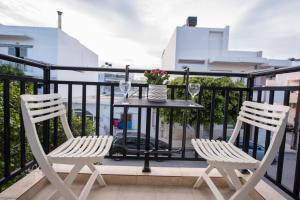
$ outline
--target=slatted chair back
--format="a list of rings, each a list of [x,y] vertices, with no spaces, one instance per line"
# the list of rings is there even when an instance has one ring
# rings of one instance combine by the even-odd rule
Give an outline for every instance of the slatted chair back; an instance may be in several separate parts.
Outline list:
[[[22,113],[25,129],[25,133],[34,156],[37,161],[43,172],[47,172],[47,176],[50,182],[55,185],[59,188],[60,192],[66,195],[67,199],[74,200],[78,198],[74,194],[57,175],[53,169],[45,153],[39,140],[36,128],[36,123],[51,119],[56,117],[60,117],[63,127],[65,133],[68,139],[73,137],[71,131],[67,122],[66,114],[66,110],[64,105],[59,94],[48,94],[44,95],[21,95],[21,107]]]
[[[271,132],[275,134],[272,136],[277,136],[278,134],[282,134],[283,136],[283,132],[278,130],[282,127],[282,122],[286,122],[286,120],[288,116],[289,108],[288,106],[278,105],[273,105],[247,101],[245,101],[242,106],[238,116],[236,126],[230,139],[229,142],[234,143],[238,135],[240,130],[243,123],[251,125]]]

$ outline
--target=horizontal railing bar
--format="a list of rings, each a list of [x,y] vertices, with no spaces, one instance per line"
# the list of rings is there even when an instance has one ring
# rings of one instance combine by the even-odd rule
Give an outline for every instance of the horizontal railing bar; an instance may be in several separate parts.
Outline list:
[[[108,72],[124,72],[125,74],[125,67],[123,68],[111,68],[95,67],[91,67],[69,66],[59,66],[41,62],[17,57],[3,54],[0,54],[0,59],[17,63],[30,65],[35,67],[42,68],[49,68],[52,70],[62,70],[83,71],[87,71]],[[247,77],[250,75],[247,73],[243,73],[221,72],[190,72],[190,75],[214,76],[218,76],[239,77]],[[167,73],[175,75],[185,75],[186,72],[183,70],[166,70]],[[152,70],[150,69],[129,69],[129,73],[143,73],[148,70]]]
[[[88,71],[107,72],[121,72],[125,73],[125,68],[113,68],[93,67],[86,67],[66,66],[53,66],[52,64],[51,69],[52,70],[65,70],[84,71]],[[211,76],[221,76],[240,77],[248,77],[248,74],[246,73],[240,73],[222,72],[190,72],[190,75],[194,75]],[[173,70],[166,70],[167,73],[171,75],[185,75],[186,73],[185,71]],[[143,73],[146,71],[152,70],[150,69],[129,69],[129,73]]]
[[[296,72],[300,71],[300,66],[293,66],[295,67],[290,67],[277,69],[273,69],[268,71],[257,72],[253,72],[249,74],[253,76],[253,77],[266,76],[270,75],[275,76],[273,75],[287,73]]]
[[[292,91],[300,91],[300,86],[265,86],[261,87],[254,87],[251,89],[256,90],[270,90],[285,91],[289,90]]]
[[[95,85],[106,86],[118,86],[119,84],[120,83],[114,82],[94,82],[90,81],[92,82],[86,81],[71,81],[55,80],[50,80],[50,83],[65,84],[80,85],[93,85],[97,86]]]
[[[19,76],[4,74],[0,74],[0,79],[3,80],[16,80],[21,81],[36,82],[43,82],[44,80],[42,79],[34,78],[26,76]]]
[[[53,70],[62,70],[83,71],[87,71],[110,72],[124,72],[125,74],[125,67],[123,68],[112,68],[94,67],[90,67],[68,66],[59,66],[30,59],[26,59],[8,55],[4,54],[0,54],[0,59],[12,62],[29,65],[40,68],[50,68]],[[273,75],[285,73],[288,73],[300,71],[300,66],[296,66],[294,67],[282,68],[278,69],[265,71],[246,73],[223,72],[190,72],[190,75],[214,76],[221,76],[240,77],[244,77],[246,78],[251,76],[254,77]],[[180,71],[171,70],[167,70],[168,74],[179,75],[184,75],[186,72],[182,70]],[[129,69],[129,73],[144,73],[144,71],[149,70],[151,69]]]
[[[8,61],[17,63],[22,64],[24,64],[40,68],[48,68],[49,66],[49,64],[33,60],[26,59],[18,57],[8,55],[4,54],[0,54],[0,59]]]
[[[83,85],[83,84],[88,85],[92,85],[109,86],[119,86],[119,83],[117,82],[95,82],[77,81],[72,81],[54,80],[50,80],[50,83],[64,84]],[[202,86],[200,87],[207,90],[211,89],[218,90],[227,90],[242,91],[246,91],[250,90],[248,88],[232,87],[216,87],[206,86]],[[132,87],[148,87],[148,84],[144,83],[131,83]],[[180,89],[180,88],[184,89],[185,87],[185,85],[167,85],[168,88],[176,88]]]

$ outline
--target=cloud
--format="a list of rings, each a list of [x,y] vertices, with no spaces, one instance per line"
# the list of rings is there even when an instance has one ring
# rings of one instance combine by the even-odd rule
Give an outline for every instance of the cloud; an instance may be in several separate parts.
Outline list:
[[[239,20],[234,27],[231,35],[233,38],[231,42],[232,46],[238,48],[242,46],[246,48],[259,50],[263,50],[266,57],[281,58],[285,59],[289,57],[300,57],[300,28],[299,23],[300,15],[299,11],[300,1],[296,0],[291,0],[287,1],[281,0],[265,0],[263,1],[257,1]]]
[[[300,0],[294,0],[254,0],[250,1],[238,0],[228,0],[224,1],[214,0],[148,0],[144,1],[138,0],[41,0],[2,0],[0,4],[0,23],[19,25],[44,26],[56,26],[56,10],[63,10],[63,30],[80,41],[99,55],[100,60],[115,63],[131,64],[135,66],[159,66],[162,52],[176,27],[184,24],[187,16],[198,16],[198,26],[207,27],[223,27],[227,25],[231,25],[230,46],[235,49],[254,50],[263,50],[266,56],[279,58],[294,57],[299,57],[299,37],[300,31],[299,22],[300,15],[298,11]]]

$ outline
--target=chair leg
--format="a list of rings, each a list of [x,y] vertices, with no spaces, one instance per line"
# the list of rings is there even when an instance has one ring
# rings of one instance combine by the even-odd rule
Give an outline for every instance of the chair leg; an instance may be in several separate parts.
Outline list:
[[[75,165],[67,176],[64,180],[65,184],[69,186],[72,184],[76,177],[78,172],[82,169],[84,165],[80,165],[82,164],[78,165]],[[54,200],[58,198],[60,194],[58,193],[60,192],[56,191],[47,199],[50,200]]]
[[[223,170],[225,169],[220,168],[216,168],[219,172],[224,178],[228,185],[230,189],[234,190],[235,188],[235,187],[230,178],[228,178],[229,175]]]
[[[99,172],[98,176],[97,177],[97,182],[100,184],[98,185],[105,186],[107,185],[100,172],[97,170],[93,164],[88,164],[88,166],[92,172],[97,171]]]
[[[203,182],[203,173],[202,176],[201,174],[195,183],[193,187],[196,188],[200,187]],[[205,172],[204,173],[208,175],[213,168],[213,167],[209,165],[205,170]]]
[[[206,182],[208,186],[211,190],[213,194],[217,200],[225,200],[224,198],[218,189],[210,178],[207,174],[203,174],[203,176],[202,176],[204,181]]]
[[[238,190],[242,187],[242,185],[235,171],[233,170],[235,169],[224,169],[227,174],[228,174],[231,181],[235,189]]]

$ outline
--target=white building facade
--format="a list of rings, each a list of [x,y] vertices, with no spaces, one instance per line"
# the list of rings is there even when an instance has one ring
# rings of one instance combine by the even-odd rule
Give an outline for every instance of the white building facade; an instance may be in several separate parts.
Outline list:
[[[0,53],[20,57],[32,59],[55,65],[66,66],[73,66],[98,67],[98,55],[86,47],[77,40],[58,28],[44,27],[11,26],[0,25]],[[98,74],[93,72],[63,71],[51,71],[51,80],[67,80],[90,81],[98,81]],[[20,66],[26,75],[41,78],[43,74],[41,69],[35,67],[25,66]],[[59,88],[59,92],[65,97],[67,97],[67,90],[65,85],[61,85]],[[73,96],[81,96],[81,90],[73,88]],[[94,94],[94,89],[90,90],[87,90],[87,96]]]
[[[275,67],[284,67],[291,66],[291,62],[287,60],[283,60],[267,59],[262,56],[262,51],[233,51],[228,49],[229,37],[229,26],[222,28],[208,28],[196,27],[195,24],[192,26],[187,24],[181,27],[176,27],[174,32],[162,55],[162,68],[170,70],[182,70],[184,66],[189,66],[191,71],[207,71],[230,72],[247,72],[262,68]]]

